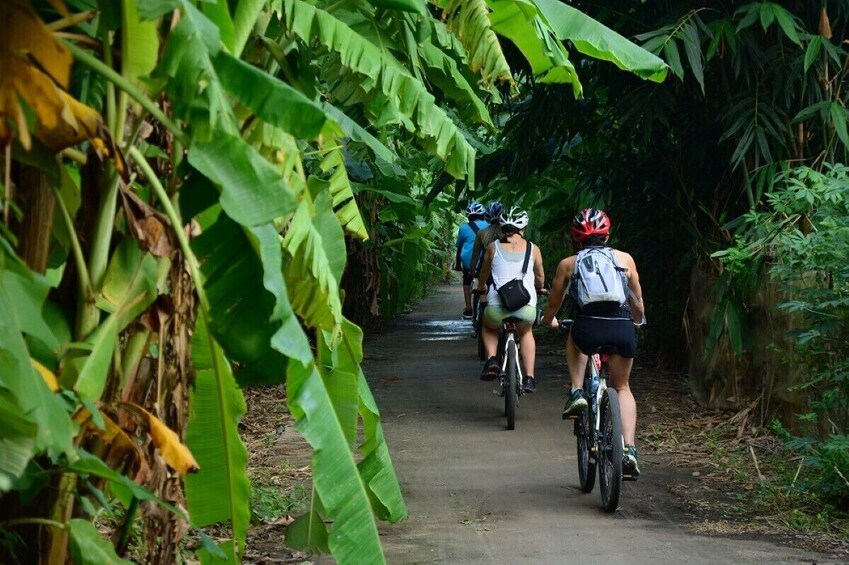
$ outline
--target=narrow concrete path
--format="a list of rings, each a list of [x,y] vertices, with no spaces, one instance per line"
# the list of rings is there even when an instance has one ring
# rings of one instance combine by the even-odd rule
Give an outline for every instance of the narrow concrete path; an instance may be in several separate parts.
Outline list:
[[[392,564],[435,563],[623,563],[627,564],[808,563],[837,563],[826,556],[788,548],[765,541],[692,535],[678,523],[681,512],[673,512],[647,490],[667,488],[653,479],[650,453],[640,482],[624,484],[620,510],[610,515],[602,512],[598,490],[586,495],[579,490],[572,426],[559,418],[566,392],[563,359],[543,350],[537,364],[538,393],[521,398],[515,430],[506,431],[502,399],[492,394],[493,384],[478,380],[480,364],[475,355],[475,343],[469,336],[469,322],[461,320],[462,299],[459,285],[440,286],[413,313],[398,320],[381,334],[367,338],[364,368],[382,414],[384,430],[410,514],[401,524],[380,524],[387,561]]]

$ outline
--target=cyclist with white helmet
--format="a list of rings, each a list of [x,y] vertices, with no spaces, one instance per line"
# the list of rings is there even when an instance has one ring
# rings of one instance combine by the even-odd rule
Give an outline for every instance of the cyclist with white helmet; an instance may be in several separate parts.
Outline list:
[[[487,358],[480,380],[494,380],[500,368],[495,357],[498,341],[498,332],[503,320],[509,316],[522,320],[517,329],[523,367],[525,392],[534,392],[537,383],[534,377],[535,355],[535,341],[531,329],[536,319],[537,289],[544,286],[543,260],[539,248],[524,238],[525,230],[529,222],[528,214],[518,206],[502,212],[499,221],[502,237],[488,246],[479,274],[477,290],[486,292],[487,281],[492,279],[487,296],[488,305],[484,312],[483,340]],[[530,295],[530,302],[517,310],[509,311],[503,306],[497,290],[514,279],[521,279],[523,285]],[[528,245],[531,249],[527,271],[521,275]]]
[[[571,383],[571,392],[563,413],[564,418],[576,416],[589,405],[582,384],[588,355],[597,352],[608,353],[611,385],[618,393],[621,415],[621,425],[625,448],[623,460],[624,470],[635,477],[639,475],[638,456],[634,443],[637,415],[636,403],[629,386],[629,379],[636,351],[636,327],[645,323],[645,313],[638,273],[634,260],[630,254],[608,246],[610,221],[606,213],[600,209],[589,208],[576,215],[571,226],[572,240],[582,249],[596,247],[612,252],[617,268],[627,282],[627,301],[623,304],[588,304],[578,312],[568,337],[566,351]],[[576,271],[577,254],[562,260],[557,267],[547,305],[540,324],[555,327],[559,325],[555,316],[568,292]]]
[[[488,223],[484,219],[486,210],[482,204],[476,201],[472,201],[468,204],[466,211],[468,222],[462,225],[459,229],[456,244],[455,270],[460,270],[463,274],[463,290],[465,305],[463,315],[464,319],[471,319],[473,313],[471,299],[471,283],[474,277],[474,270],[471,263],[471,257],[477,232],[487,227]]]

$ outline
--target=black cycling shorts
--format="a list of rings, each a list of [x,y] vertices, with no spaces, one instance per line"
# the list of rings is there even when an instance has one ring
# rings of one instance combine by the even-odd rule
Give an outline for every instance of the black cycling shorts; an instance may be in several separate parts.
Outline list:
[[[614,320],[582,317],[578,316],[574,321],[570,331],[574,342],[581,352],[589,355],[597,352],[604,353],[615,353],[625,358],[634,358],[636,353],[636,329],[631,320]]]

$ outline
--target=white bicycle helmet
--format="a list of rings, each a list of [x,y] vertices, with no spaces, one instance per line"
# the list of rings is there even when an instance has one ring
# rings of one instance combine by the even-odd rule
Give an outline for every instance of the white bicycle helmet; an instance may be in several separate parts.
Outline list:
[[[507,210],[503,211],[499,218],[500,225],[503,231],[518,231],[526,228],[529,222],[529,217],[526,211],[516,206],[514,206]]]
[[[483,217],[486,213],[486,209],[480,202],[476,201],[471,201],[468,205],[466,209],[466,213],[468,217],[477,216]]]

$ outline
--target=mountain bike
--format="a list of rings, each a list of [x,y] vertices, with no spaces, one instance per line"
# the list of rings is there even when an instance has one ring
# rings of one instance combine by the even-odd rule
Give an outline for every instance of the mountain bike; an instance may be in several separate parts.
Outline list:
[[[582,491],[589,494],[595,486],[595,472],[597,467],[602,505],[607,512],[615,512],[619,503],[622,481],[636,479],[623,473],[624,438],[621,433],[621,416],[617,390],[607,387],[609,372],[606,353],[595,353],[589,356],[585,372],[583,388],[588,399],[588,407],[574,419],[574,434],[577,440],[578,472]],[[571,326],[570,320],[565,326]]]
[[[502,321],[502,326],[499,332],[499,343],[497,351],[497,358],[500,368],[498,376],[499,388],[492,392],[499,396],[503,396],[505,401],[505,415],[507,422],[507,429],[512,431],[515,427],[515,418],[520,396],[524,395],[523,384],[523,377],[518,344],[516,340],[517,325],[524,322],[517,317],[509,316]]]

